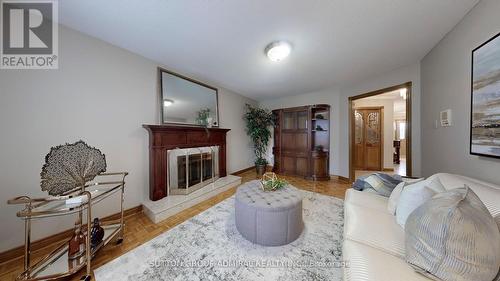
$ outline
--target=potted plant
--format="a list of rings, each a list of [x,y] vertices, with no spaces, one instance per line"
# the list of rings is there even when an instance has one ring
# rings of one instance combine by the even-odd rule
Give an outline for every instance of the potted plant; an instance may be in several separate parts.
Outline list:
[[[256,156],[255,163],[257,174],[261,177],[265,172],[267,163],[268,163],[265,157],[265,153],[271,136],[271,132],[270,127],[274,125],[274,121],[273,114],[269,110],[263,109],[246,104],[246,113],[244,114],[244,118],[246,122],[246,130],[253,144],[255,156]]]
[[[197,112],[196,124],[206,127],[212,127],[210,126],[211,124],[210,109],[208,108],[199,109],[201,110]]]

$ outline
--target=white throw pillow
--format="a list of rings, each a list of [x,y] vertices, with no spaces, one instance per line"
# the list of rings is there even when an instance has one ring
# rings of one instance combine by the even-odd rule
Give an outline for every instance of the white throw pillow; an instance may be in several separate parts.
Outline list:
[[[402,182],[398,184],[391,193],[391,194],[388,201],[388,210],[391,215],[395,215],[396,213],[397,204],[404,187],[407,183],[406,182]]]
[[[401,193],[396,209],[396,221],[400,226],[404,228],[406,221],[411,213],[417,208],[428,200],[432,198],[435,194],[445,191],[444,187],[441,183],[438,178],[432,180],[428,180],[420,181],[416,183],[406,186]]]
[[[437,178],[435,178],[431,180],[427,180],[428,183],[427,184],[428,187],[437,193],[445,192],[446,190],[445,188],[439,179],[439,178],[435,177]]]
[[[402,180],[408,184],[410,184],[417,183],[417,182],[425,180],[425,178],[407,178],[403,177]]]

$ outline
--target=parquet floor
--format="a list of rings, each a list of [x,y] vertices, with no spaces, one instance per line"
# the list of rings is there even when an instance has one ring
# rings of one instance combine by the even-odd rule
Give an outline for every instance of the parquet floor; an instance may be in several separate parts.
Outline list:
[[[168,230],[226,199],[232,196],[235,192],[236,188],[231,189],[190,208],[157,224],[152,223],[143,213],[134,214],[125,219],[125,229],[124,240],[121,245],[116,245],[111,243],[104,247],[92,261],[92,268],[97,268],[106,263],[122,255],[162,233]],[[346,190],[350,185],[340,180],[334,179],[322,182],[317,182],[306,180],[302,178],[290,176],[283,176],[288,182],[298,188],[326,195],[334,196],[343,199]],[[15,277],[22,271],[23,265],[23,260],[21,256],[19,258],[0,264],[0,280],[15,280]],[[58,245],[58,244],[44,248],[33,254],[34,259],[39,259],[47,254]],[[239,174],[242,178],[242,182],[246,182],[251,180],[256,179],[256,174],[253,170]],[[78,280],[85,273],[81,270],[81,274],[76,274],[66,280]]]

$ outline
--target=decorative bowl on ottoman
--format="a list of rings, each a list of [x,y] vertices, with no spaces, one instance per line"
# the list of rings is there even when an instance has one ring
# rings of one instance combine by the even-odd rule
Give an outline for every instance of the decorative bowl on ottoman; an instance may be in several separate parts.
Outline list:
[[[302,232],[303,228],[302,207],[302,195],[298,189],[290,185],[282,189],[276,191],[268,192],[262,190],[260,180],[254,180],[240,186],[237,190],[235,198],[235,219],[236,227],[242,236],[253,243],[268,246],[280,246],[290,243],[298,238]]]

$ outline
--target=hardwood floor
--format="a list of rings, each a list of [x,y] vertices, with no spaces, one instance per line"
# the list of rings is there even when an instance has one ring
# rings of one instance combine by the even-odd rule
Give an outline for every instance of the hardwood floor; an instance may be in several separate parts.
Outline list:
[[[181,223],[226,199],[232,196],[235,192],[237,188],[233,188],[207,200],[165,220],[157,224],[152,223],[143,213],[135,214],[125,218],[125,229],[124,240],[121,245],[116,245],[111,243],[104,247],[92,261],[92,268],[97,268],[106,263],[122,255]],[[317,182],[306,180],[302,178],[290,176],[281,176],[287,181],[298,188],[326,195],[333,196],[343,199],[345,192],[351,185],[338,179],[333,179],[329,181]],[[15,277],[23,270],[23,261],[22,257],[11,260],[0,265],[0,280],[15,280]],[[36,259],[40,259],[54,249],[58,244],[37,251],[32,255]],[[253,169],[239,174],[242,178],[242,182],[247,182],[257,178]],[[76,274],[66,280],[78,280],[84,273],[83,269],[80,274]]]
[[[394,171],[377,171],[359,170],[355,170],[355,178],[357,179],[362,176],[368,175],[376,172],[380,172],[385,173],[391,175],[398,174],[396,175],[406,176],[406,158],[401,158],[400,160],[400,164],[394,164]]]

